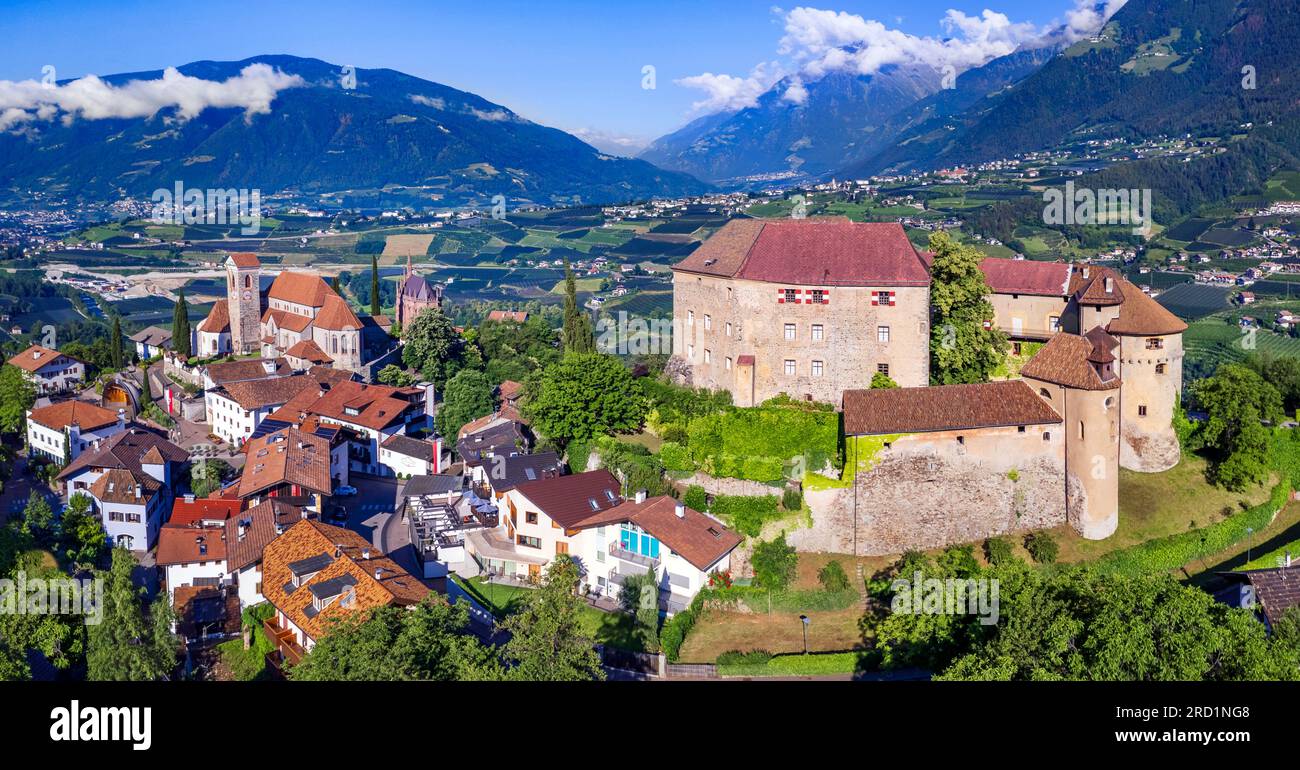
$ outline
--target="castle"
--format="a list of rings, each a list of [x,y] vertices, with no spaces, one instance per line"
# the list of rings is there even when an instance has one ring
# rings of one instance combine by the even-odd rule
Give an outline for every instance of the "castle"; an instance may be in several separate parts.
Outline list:
[[[226,259],[227,299],[216,302],[208,316],[197,328],[195,354],[206,357],[230,354],[245,355],[258,352],[265,358],[286,357],[295,369],[304,370],[313,365],[326,365],[362,374],[366,373],[362,322],[339,295],[320,276],[292,271],[279,272],[264,295],[260,288],[260,261],[254,253],[236,253]]]
[[[928,386],[930,255],[913,248],[901,226],[832,220],[732,220],[674,269],[674,368],[692,385],[730,390],[737,405],[754,405],[778,394],[842,404],[848,463],[856,469],[851,489],[824,491],[826,516],[810,530],[794,533],[802,548],[878,555],[976,540],[993,535],[1068,524],[1089,539],[1107,538],[1118,525],[1118,469],[1157,472],[1176,465],[1181,454],[1172,423],[1181,388],[1183,322],[1108,267],[987,258],[980,264],[990,287],[995,325],[1007,333],[1017,353],[1045,342],[1021,368],[1018,379],[971,385]],[[887,390],[867,390],[874,372],[886,373],[903,387]]]

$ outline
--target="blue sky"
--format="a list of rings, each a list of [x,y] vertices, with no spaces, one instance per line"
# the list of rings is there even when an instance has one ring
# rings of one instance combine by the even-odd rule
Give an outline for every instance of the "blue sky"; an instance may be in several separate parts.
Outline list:
[[[576,132],[591,131],[608,145],[608,137],[651,139],[676,128],[708,108],[692,107],[710,96],[709,90],[678,85],[673,81],[707,73],[750,79],[757,64],[767,63],[754,82],[799,70],[801,48],[778,53],[793,6],[775,9],[771,1],[709,0],[576,0],[545,2],[430,0],[423,2],[247,2],[240,0],[201,2],[7,0],[0,18],[0,38],[7,42],[0,60],[0,80],[40,79],[43,65],[54,65],[59,79],[161,68],[202,59],[235,60],[258,54],[287,53],[362,67],[387,67],[476,93],[541,123]],[[1079,0],[906,0],[844,0],[811,3],[809,7],[847,14],[834,22],[856,25],[855,15],[918,38],[943,38],[961,32],[941,23],[949,8],[977,18],[986,8],[1006,15],[1013,22],[1041,26],[1064,18]],[[655,66],[656,88],[642,89],[642,66]]]

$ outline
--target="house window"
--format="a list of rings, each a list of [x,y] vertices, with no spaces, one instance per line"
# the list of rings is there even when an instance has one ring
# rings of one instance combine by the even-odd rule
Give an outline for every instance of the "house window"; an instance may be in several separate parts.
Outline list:
[[[885,376],[889,376],[890,368],[888,363],[878,363],[877,367],[877,371]]]
[[[792,341],[796,339],[796,325],[793,323],[784,323],[784,338],[788,341]]]
[[[1162,375],[1166,373],[1166,369],[1167,365],[1163,363],[1156,364],[1155,370],[1157,374]]]
[[[811,371],[813,376],[820,377],[823,375],[823,362],[819,360],[812,361]]]
[[[557,541],[555,545],[555,551],[556,555],[567,555],[569,552],[568,547],[568,543],[561,541]]]
[[[1158,350],[1163,348],[1163,338],[1148,338],[1146,341],[1146,350]]]
[[[794,376],[796,373],[796,362],[792,359],[786,359],[784,362],[784,373],[788,376]]]
[[[540,538],[531,536],[517,535],[516,540],[518,545],[537,549],[541,549],[542,545]]]
[[[811,327],[811,337],[813,341],[822,341],[824,337],[824,328],[822,324],[813,324]]]
[[[596,551],[596,561],[599,563],[604,563],[606,558],[605,551]]]
[[[1147,405],[1138,405],[1138,412],[1139,416],[1147,416]]]
[[[877,326],[877,339],[879,343],[889,343],[890,339],[890,326]]]
[[[538,524],[538,516],[537,512],[527,511],[525,517],[526,523],[531,524]]]

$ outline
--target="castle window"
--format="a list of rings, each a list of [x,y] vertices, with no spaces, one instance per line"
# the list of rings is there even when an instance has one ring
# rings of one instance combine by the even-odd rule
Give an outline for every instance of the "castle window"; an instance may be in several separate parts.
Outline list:
[[[726,292],[727,290],[727,299],[729,303],[732,299],[732,294],[733,292],[732,287],[727,287]]]
[[[687,346],[688,359],[693,360],[694,358],[694,346],[695,345],[691,344]]]
[[[711,315],[705,313],[704,320],[704,327],[706,331],[711,330]]]
[[[1139,416],[1147,416],[1147,405],[1138,405],[1138,412]]]
[[[1156,373],[1162,375],[1166,373],[1166,369],[1167,365],[1163,363],[1158,363],[1155,368]]]
[[[811,290],[811,298],[808,300],[810,304],[828,304],[827,293],[825,290],[815,290]]]
[[[878,363],[877,367],[877,371],[882,374],[889,376],[890,367],[888,363]]]
[[[1148,338],[1146,341],[1146,349],[1151,350],[1158,350],[1163,348],[1163,339],[1158,337],[1154,338]]]
[[[778,289],[778,302],[784,304],[799,304],[798,293],[799,295],[799,290],[793,289]]]
[[[895,299],[895,292],[889,291],[878,291],[872,293],[872,305],[894,306],[896,304]]]
[[[796,361],[792,359],[786,359],[784,362],[784,373],[789,376],[794,376],[796,373]]]
[[[726,322],[725,327],[725,333],[728,337],[732,336],[732,322]]]
[[[1048,431],[1044,431],[1042,435],[1043,441],[1050,441],[1051,437],[1051,433]]]
[[[964,436],[960,435],[959,434],[956,438],[958,444],[960,445],[964,445]]]
[[[784,323],[784,338],[788,341],[792,341],[796,339],[796,325],[793,323]]]
[[[812,375],[816,377],[821,377],[823,374],[823,362],[818,360],[812,361],[811,370]]]
[[[687,326],[693,326],[694,322],[694,314],[693,310],[687,310]]]
[[[824,337],[824,328],[822,324],[813,324],[811,327],[811,337],[813,341],[822,341]]]
[[[1057,316],[1050,316],[1048,320],[1048,327],[1049,331],[1056,332],[1060,330],[1060,318]]]
[[[732,367],[732,357],[725,357],[725,370],[730,371]]]
[[[704,349],[704,363],[707,364],[711,363],[711,349]]]
[[[1085,435],[1085,425],[1083,421],[1079,421],[1078,426],[1078,436],[1080,440],[1084,439]]]
[[[877,339],[879,343],[890,343],[890,326],[877,326]]]
[[[1018,433],[1025,433],[1026,431],[1026,426],[1021,425],[1023,426],[1018,426],[1017,431],[1018,429]]]
[[[244,288],[251,288],[251,275],[245,275],[244,280]]]

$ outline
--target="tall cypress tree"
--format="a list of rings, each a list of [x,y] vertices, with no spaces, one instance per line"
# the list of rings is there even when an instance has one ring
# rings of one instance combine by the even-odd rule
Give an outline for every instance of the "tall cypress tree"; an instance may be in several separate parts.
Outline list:
[[[191,331],[188,313],[188,308],[183,291],[180,291],[174,313],[172,331],[172,339],[173,349],[179,356],[188,359],[191,354]]]
[[[113,322],[109,344],[110,360],[112,368],[121,370],[123,363],[123,351],[121,331],[120,318],[115,316]]]
[[[370,311],[372,316],[378,316],[381,312],[379,288],[380,288],[377,264],[377,256],[372,254],[371,305]]]
[[[562,334],[562,339],[565,352],[582,353],[595,352],[595,341],[590,319],[578,306],[576,295],[576,283],[567,257],[565,263],[565,281],[564,324]]]

